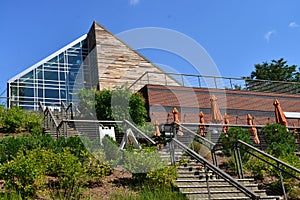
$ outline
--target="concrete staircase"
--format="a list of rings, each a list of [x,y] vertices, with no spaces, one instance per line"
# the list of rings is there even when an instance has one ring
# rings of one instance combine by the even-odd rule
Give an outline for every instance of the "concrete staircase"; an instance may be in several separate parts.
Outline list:
[[[223,179],[219,178],[211,171],[205,172],[204,166],[199,162],[192,159],[182,150],[175,147],[174,156],[176,161],[179,165],[177,168],[178,172],[178,176],[175,182],[176,185],[183,194],[185,194],[188,199],[195,200],[207,200],[205,199],[217,200],[252,199]],[[277,196],[268,196],[265,190],[259,189],[258,184],[254,183],[254,179],[245,178],[247,179],[237,179],[237,181],[255,193],[260,196],[260,199],[271,200],[278,200],[281,198]],[[171,155],[168,143],[164,148],[160,150],[161,156],[162,159],[167,160],[170,165],[171,163]],[[178,136],[175,138],[189,147],[192,141],[188,134],[184,134],[183,136]],[[217,142],[218,136],[214,137],[214,142]],[[208,189],[208,184],[209,186],[209,192]]]
[[[193,160],[189,160],[189,162],[181,165],[177,167],[178,171],[178,177],[176,181],[176,184],[180,191],[184,194],[190,199],[196,200],[197,199],[202,200],[209,199],[214,200],[235,199],[251,199],[239,190],[227,182],[223,179],[219,179],[212,171],[205,172],[203,165]],[[254,183],[254,179],[237,179],[237,181],[260,196],[260,199],[271,200],[275,200],[280,199],[280,197],[274,196],[268,196],[265,190],[258,189],[258,184]],[[207,184],[209,185],[210,195],[210,199],[209,194]]]

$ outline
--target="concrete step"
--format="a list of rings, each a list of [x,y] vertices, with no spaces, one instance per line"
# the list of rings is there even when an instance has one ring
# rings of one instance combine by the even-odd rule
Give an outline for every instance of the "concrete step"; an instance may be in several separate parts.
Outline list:
[[[197,197],[197,195],[187,195],[188,199],[193,200],[250,200],[250,198],[248,197],[224,197],[226,196],[220,197],[213,197],[209,198]]]
[[[238,190],[229,191],[223,190],[225,191],[217,191],[211,190],[210,192],[210,197],[213,198],[228,198],[235,199],[235,197],[247,197],[247,196]],[[199,191],[185,191],[181,189],[180,190],[183,194],[191,196],[192,195],[194,195],[194,197],[201,198],[208,198],[209,196],[208,196],[209,194],[207,190],[203,192]]]

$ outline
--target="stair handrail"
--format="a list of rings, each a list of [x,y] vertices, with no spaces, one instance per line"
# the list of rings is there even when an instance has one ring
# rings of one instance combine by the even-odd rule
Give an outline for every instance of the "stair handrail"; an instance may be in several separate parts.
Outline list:
[[[181,128],[192,134],[195,138],[196,137],[202,141],[202,144],[209,148],[210,150],[214,166],[218,166],[217,158],[215,150],[216,144],[213,142],[207,139],[196,133],[188,128],[184,126],[181,123],[173,122],[179,126],[181,126]]]
[[[198,161],[202,162],[204,165],[205,168],[206,166],[220,177],[221,177],[227,182],[242,192],[246,195],[250,197],[251,199],[256,200],[260,198],[259,196],[252,191],[248,189],[248,188],[241,184],[219,168],[214,165],[201,156],[191,149],[176,139],[174,138],[172,138],[170,147],[170,151],[174,151],[173,144],[174,143],[177,145],[191,156]],[[171,164],[175,164],[174,159],[172,161],[173,163]]]
[[[235,141],[239,144],[241,144],[245,146],[262,155],[268,158],[285,167],[290,169],[291,170],[300,174],[300,170],[299,169],[288,164],[269,154],[268,154],[261,150],[241,140],[240,140]],[[299,180],[300,180],[300,177],[297,177],[293,175],[288,172],[285,173],[287,173],[294,177],[295,178]]]
[[[236,142],[237,144],[235,145],[241,144],[245,146],[253,151],[270,159],[275,162],[276,162],[276,166],[272,163],[267,161],[251,152],[247,151],[247,153],[248,153],[259,159],[268,164],[274,167],[279,170],[279,175],[284,198],[286,200],[288,199],[287,196],[283,178],[282,173],[283,172],[300,181],[300,176],[298,177],[284,169],[282,166],[289,169],[298,174],[300,174],[300,170],[280,160],[275,157],[264,152],[248,144],[241,140],[237,140]],[[242,163],[241,158],[238,158],[238,159],[240,163],[240,168],[242,169]],[[242,171],[241,169],[241,173],[243,173],[243,169]],[[239,147],[237,150],[239,151]]]
[[[122,121],[132,129],[142,136],[143,137],[147,139],[148,141],[154,145],[157,143],[153,140],[143,132],[140,130],[130,122],[129,121],[125,119],[125,120]]]
[[[65,102],[61,101],[61,106],[63,110],[61,110],[62,113],[63,111],[68,120],[68,111],[71,110],[71,119],[74,119],[74,115],[73,110],[74,105],[73,102],[70,102],[68,106],[67,106]]]
[[[191,130],[185,126],[182,125],[182,123],[174,122],[176,125],[177,123],[177,125],[182,127],[182,129],[184,129],[196,137],[200,139],[205,142],[207,142],[203,144],[207,145],[205,144],[207,143],[210,145],[206,147],[208,147],[212,150],[216,144],[213,142],[205,138]]]
[[[284,169],[282,166],[289,169],[298,174],[300,174],[300,169],[297,168],[292,166],[265,152],[239,139],[230,143],[233,144],[234,150],[234,154],[236,162],[238,176],[244,178],[243,171],[242,161],[240,153],[241,144],[242,145],[247,148],[253,150],[251,151],[245,149],[247,153],[259,159],[269,165],[270,165],[279,170],[280,174],[279,175],[282,189],[284,197],[285,200],[287,199],[287,196],[284,184],[282,173],[283,172],[300,181],[300,176],[298,177]],[[275,162],[276,164],[270,162],[261,157],[263,156]],[[261,155],[261,156],[256,155],[252,152],[255,152]],[[221,145],[223,144],[219,144],[217,145]]]
[[[40,107],[42,112],[44,116],[44,119],[50,117],[50,121],[53,121],[55,130],[58,137],[59,133],[60,135],[59,124],[57,123],[57,119],[56,121],[54,114],[53,116],[53,113],[49,107],[48,106],[44,106],[41,101],[40,103],[39,101],[39,107]]]

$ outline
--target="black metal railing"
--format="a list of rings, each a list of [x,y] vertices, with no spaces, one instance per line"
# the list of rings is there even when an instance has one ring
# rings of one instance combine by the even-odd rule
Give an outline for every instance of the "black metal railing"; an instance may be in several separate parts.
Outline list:
[[[197,74],[184,74],[174,73],[152,72],[146,72],[128,87],[135,91],[137,91],[147,84],[155,84],[159,83],[160,85],[169,86],[178,86],[189,87],[204,88],[221,89],[240,90],[253,91],[268,92],[281,93],[300,94],[300,82],[292,82],[276,81],[264,80],[241,78],[223,77],[213,76],[209,76]]]
[[[297,169],[297,168],[286,163],[273,156],[268,154],[263,151],[258,149],[247,143],[241,140],[236,140],[232,145],[234,152],[235,161],[236,161],[237,174],[239,178],[244,178],[243,161],[242,157],[241,156],[241,150],[261,161],[266,165],[271,166],[276,170],[278,170],[278,174],[281,187],[282,191],[270,191],[273,192],[277,192],[277,194],[281,195],[281,192],[285,200],[288,199],[286,189],[285,182],[285,178],[288,179],[289,178],[293,178],[293,184],[298,185],[300,185],[300,169]],[[287,175],[284,177],[285,176],[282,175]]]
[[[175,138],[174,137],[171,141],[170,146],[170,152],[173,152],[173,157],[172,155],[171,160],[172,164],[175,164],[175,156],[174,158],[175,149],[178,148],[182,149],[184,151],[190,156],[194,159],[200,162],[201,162],[204,167],[206,175],[206,182],[208,194],[208,199],[210,199],[210,186],[209,182],[210,180],[208,177],[208,171],[212,171],[214,173],[219,177],[223,179],[238,190],[240,191],[247,196],[254,200],[259,199],[259,196],[249,189],[234,179],[229,175],[213,164],[208,161],[190,148],[179,141]]]

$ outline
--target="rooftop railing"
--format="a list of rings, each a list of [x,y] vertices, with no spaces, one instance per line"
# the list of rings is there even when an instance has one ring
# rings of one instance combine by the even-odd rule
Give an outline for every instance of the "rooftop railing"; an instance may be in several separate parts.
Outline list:
[[[147,84],[155,84],[159,83],[160,85],[169,86],[178,86],[200,88],[225,89],[234,90],[243,90],[249,91],[268,92],[279,93],[300,94],[300,82],[292,82],[276,81],[252,79],[211,76],[200,75],[194,74],[186,74],[150,72],[146,72],[128,87],[134,91],[137,91]],[[176,81],[170,81],[170,78],[174,80]]]

